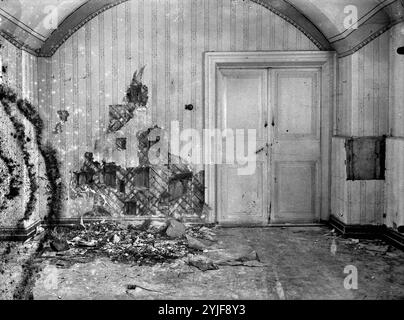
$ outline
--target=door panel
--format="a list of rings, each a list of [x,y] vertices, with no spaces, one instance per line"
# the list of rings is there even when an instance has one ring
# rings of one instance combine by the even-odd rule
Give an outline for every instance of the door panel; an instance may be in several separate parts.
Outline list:
[[[274,134],[271,145],[271,163],[274,168],[272,178],[272,187],[273,188],[271,223],[303,222],[314,222],[319,219],[320,200],[319,196],[320,178],[320,127],[319,122],[320,116],[319,95],[319,70],[272,70],[271,75],[272,82],[271,87],[273,119],[272,123]]]
[[[293,72],[287,71],[285,72],[275,72],[276,82],[276,111],[277,120],[276,129],[276,137],[287,139],[304,138],[314,138],[319,136],[317,117],[318,108],[316,100],[318,99],[317,92],[317,73],[309,72]]]
[[[286,221],[290,222],[302,220],[313,221],[313,212],[315,212],[315,192],[313,189],[313,185],[315,185],[316,175],[316,162],[312,161],[283,162],[279,161],[276,163],[275,174],[278,178],[276,183],[277,187],[275,191],[275,203],[276,205],[274,209],[277,214],[276,218],[286,222]]]
[[[268,92],[267,77],[267,70],[241,69],[220,69],[218,77],[219,99],[219,122],[218,126],[221,130],[228,129],[233,130],[234,146],[237,146],[237,140],[242,142],[246,157],[248,148],[247,131],[251,129],[256,129],[256,142],[255,151],[261,149],[265,152],[253,153],[256,160],[255,170],[249,174],[240,174],[239,169],[246,166],[236,162],[232,164],[224,164],[218,165],[218,189],[221,193],[219,199],[220,212],[219,217],[219,222],[237,224],[266,224],[268,220],[266,187],[267,181],[267,152],[263,149],[267,142],[264,123],[267,116],[267,96]],[[223,143],[223,159],[226,159],[225,150],[229,147],[229,143]]]
[[[220,223],[243,224],[292,223],[307,223],[319,220],[320,202],[320,164],[321,159],[320,136],[320,71],[315,69],[221,69],[218,72],[218,91],[217,100],[218,104],[217,127],[221,129],[242,130],[246,133],[248,129],[256,129],[256,169],[249,175],[240,175],[238,169],[244,165],[236,163],[217,165],[218,175],[217,187],[218,193],[218,219]],[[222,143],[222,158],[226,159],[226,151],[228,147],[234,149],[234,145]],[[242,133],[232,136],[236,139]],[[247,141],[244,141],[246,151]]]

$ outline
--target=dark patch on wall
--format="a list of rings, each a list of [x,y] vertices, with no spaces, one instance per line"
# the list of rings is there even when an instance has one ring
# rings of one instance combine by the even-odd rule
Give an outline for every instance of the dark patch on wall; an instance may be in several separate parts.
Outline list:
[[[116,188],[117,186],[117,165],[116,167],[115,163],[104,163],[103,168],[103,175],[102,175],[104,182],[105,185],[112,188]]]
[[[145,67],[144,65],[140,70],[139,72],[135,71],[131,83],[128,88],[126,93],[126,97],[127,101],[129,104],[133,104],[137,106],[141,106],[145,107],[147,105],[148,99],[148,87],[143,84],[142,83],[142,79]]]
[[[139,131],[136,135],[136,137],[138,141],[138,157],[140,166],[146,166],[150,165],[149,156],[149,151],[151,147],[160,141],[160,137],[158,136],[154,137],[150,137],[150,133],[155,130],[160,130],[161,128],[160,129],[157,125],[155,126],[142,131]]]
[[[68,121],[69,113],[67,110],[61,110],[57,111],[57,113],[59,117],[60,121],[65,122],[67,122]]]
[[[135,216],[140,215],[138,212],[138,208],[136,200],[130,200],[125,202],[125,215],[131,215]]]
[[[134,107],[126,104],[121,104],[119,105],[110,105],[109,108],[109,122],[108,131],[109,133],[116,132],[124,127],[133,117]]]
[[[385,168],[386,146],[386,137],[359,137],[357,138],[350,138],[346,140],[345,145],[347,157],[346,161],[347,175],[347,180],[385,180]]]
[[[0,148],[0,158],[5,164],[7,168],[7,172],[11,179],[10,178],[9,186],[9,190],[7,194],[5,195],[5,199],[10,200],[12,200],[19,195],[21,187],[22,187],[22,182],[20,178],[19,179],[19,174],[21,170],[20,166],[11,159],[4,155],[2,148]],[[0,207],[0,210],[4,209],[7,204],[3,203]],[[2,145],[1,138],[0,136],[0,145]]]
[[[149,183],[150,169],[149,167],[141,167],[137,168],[128,168],[126,171],[127,175],[123,178],[127,181],[130,181],[133,187],[141,189],[141,188],[145,188],[146,189],[150,187]]]
[[[401,55],[403,55],[404,53],[404,47],[400,47],[397,49],[397,53]]]
[[[192,182],[193,173],[191,172],[185,172],[183,173],[177,174],[172,177],[169,181],[168,192],[169,198],[168,196],[169,201],[173,201],[178,199],[185,195],[189,190],[191,186],[190,185],[191,180]]]
[[[59,117],[60,121],[56,124],[53,132],[54,134],[58,134],[62,132],[63,132],[63,127],[64,123],[68,121],[69,113],[68,111],[64,110],[58,110],[57,113]]]
[[[142,67],[138,74],[137,70],[133,76],[132,81],[127,90],[125,98],[125,104],[110,105],[109,114],[109,118],[108,133],[116,132],[121,129],[133,118],[135,110],[140,107],[146,107],[148,100],[148,87],[144,85],[141,81],[142,81],[143,72],[145,67]]]
[[[118,151],[123,151],[127,149],[127,139],[125,138],[116,138],[116,147]]]
[[[51,221],[58,218],[60,216],[63,205],[63,199],[65,191],[65,188],[62,182],[62,179],[60,171],[61,165],[60,161],[58,157],[57,150],[49,143],[43,146],[41,144],[40,150],[45,162],[45,168],[50,187],[48,194],[48,203],[49,215],[45,217],[45,220]]]

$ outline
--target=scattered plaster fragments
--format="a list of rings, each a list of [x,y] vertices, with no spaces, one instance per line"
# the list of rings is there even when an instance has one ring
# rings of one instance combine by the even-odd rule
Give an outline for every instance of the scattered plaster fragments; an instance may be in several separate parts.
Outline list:
[[[172,263],[179,260],[202,271],[218,269],[221,265],[236,265],[261,266],[258,255],[252,248],[248,246],[224,250],[217,239],[215,227],[195,225],[194,226],[186,225],[174,219],[169,219],[165,221],[155,221],[147,220],[137,225],[132,224],[126,225],[111,221],[102,221],[94,222],[72,228],[58,227],[51,232],[48,241],[44,243],[42,258],[51,262],[62,268],[67,268],[76,263],[85,263],[101,257],[106,257],[117,262],[133,265],[144,265],[151,266],[162,263]]]

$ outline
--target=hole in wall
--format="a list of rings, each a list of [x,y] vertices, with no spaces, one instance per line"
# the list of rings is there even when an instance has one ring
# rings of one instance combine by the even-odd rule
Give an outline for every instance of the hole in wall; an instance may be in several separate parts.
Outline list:
[[[355,181],[356,180],[385,180],[386,137],[383,136],[381,137],[369,137],[351,138],[347,139],[345,144],[346,152],[346,160],[347,180]]]

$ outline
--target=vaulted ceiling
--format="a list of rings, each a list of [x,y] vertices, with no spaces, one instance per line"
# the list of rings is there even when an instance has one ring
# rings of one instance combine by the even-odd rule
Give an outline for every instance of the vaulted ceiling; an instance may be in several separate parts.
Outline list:
[[[404,20],[404,0],[249,0],[260,4],[279,15],[302,31],[322,50],[335,50],[342,56],[352,53],[397,23]],[[66,39],[86,22],[100,13],[127,0],[0,0],[0,34],[18,46],[39,56],[51,56]],[[358,16],[358,23],[357,28],[347,28],[348,16],[353,4],[357,10]],[[231,0],[235,1],[247,1],[245,0]]]

